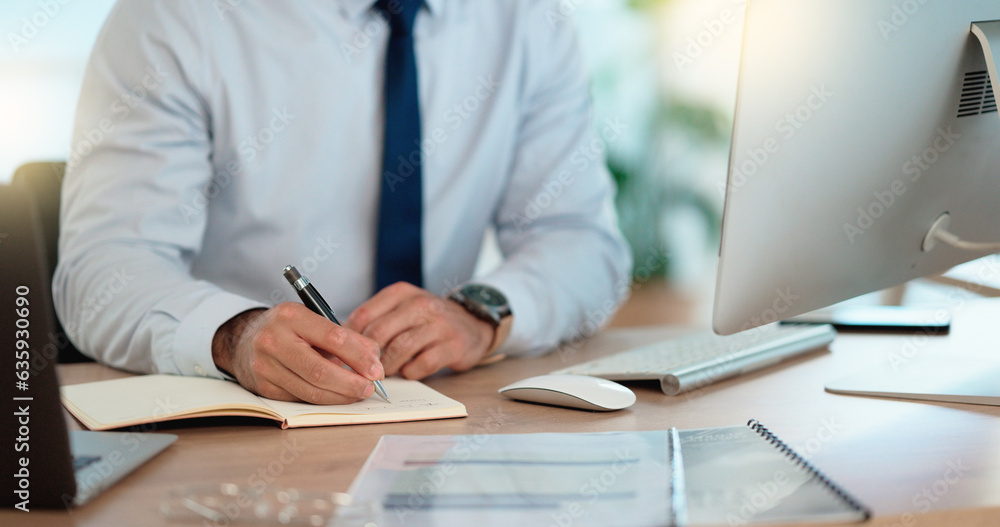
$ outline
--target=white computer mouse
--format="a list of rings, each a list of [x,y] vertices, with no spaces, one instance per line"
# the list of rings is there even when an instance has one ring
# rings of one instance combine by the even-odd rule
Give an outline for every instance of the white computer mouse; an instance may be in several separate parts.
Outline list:
[[[511,399],[587,410],[610,411],[627,408],[636,402],[636,396],[631,390],[615,382],[593,376],[565,374],[550,374],[525,379],[501,388],[499,393]]]

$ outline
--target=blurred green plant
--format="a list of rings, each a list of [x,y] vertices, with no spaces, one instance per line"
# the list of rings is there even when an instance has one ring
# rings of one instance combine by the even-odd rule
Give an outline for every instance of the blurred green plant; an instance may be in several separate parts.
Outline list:
[[[618,187],[617,205],[621,228],[632,248],[637,267],[651,253],[665,256],[663,267],[651,271],[654,276],[672,278],[680,257],[705,248],[675,247],[678,242],[671,237],[669,222],[680,209],[700,216],[705,230],[701,235],[707,244],[717,243],[721,225],[721,200],[705,189],[711,186],[699,185],[706,159],[713,156],[717,160],[726,155],[730,138],[731,121],[723,112],[706,104],[679,99],[660,85],[658,71],[663,66],[656,46],[660,40],[655,38],[657,14],[664,6],[678,0],[622,0],[619,13],[602,13],[601,24],[605,31],[614,35],[617,23],[627,35],[618,39],[602,38],[602,48],[596,51],[605,54],[592,68],[592,90],[600,122],[602,115],[627,116],[629,138],[607,144],[607,164]],[[650,270],[643,268],[644,278],[649,278]],[[615,47],[610,54],[607,50],[608,46]],[[645,38],[636,34],[646,33]]]

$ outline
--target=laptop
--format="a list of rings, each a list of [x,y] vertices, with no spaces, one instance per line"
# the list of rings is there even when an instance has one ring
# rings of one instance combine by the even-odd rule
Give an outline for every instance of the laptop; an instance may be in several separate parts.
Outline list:
[[[17,186],[0,186],[0,312],[4,313],[0,327],[0,372],[4,373],[0,383],[0,443],[7,452],[0,457],[0,473],[5,475],[0,493],[0,506],[28,511],[38,508],[66,508],[84,504],[169,446],[177,439],[176,435],[127,432],[68,431],[61,406],[56,367],[59,343],[65,341],[57,333],[41,239],[30,196]]]

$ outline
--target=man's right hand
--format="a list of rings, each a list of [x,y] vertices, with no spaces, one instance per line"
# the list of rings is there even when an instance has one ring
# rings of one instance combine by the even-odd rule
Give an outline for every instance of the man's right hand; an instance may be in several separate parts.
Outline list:
[[[351,330],[340,326],[311,311],[302,304],[287,302],[266,310],[251,310],[235,316],[218,329],[212,342],[212,353],[216,366],[232,375],[247,389],[267,398],[290,401],[303,401],[316,404],[344,404],[358,401],[370,396],[374,389],[372,381],[384,378],[379,348],[375,341]],[[353,372],[342,366],[349,365]]]

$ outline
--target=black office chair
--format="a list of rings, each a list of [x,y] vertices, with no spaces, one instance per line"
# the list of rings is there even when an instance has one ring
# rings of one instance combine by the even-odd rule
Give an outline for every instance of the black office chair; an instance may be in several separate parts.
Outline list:
[[[43,249],[43,253],[35,265],[41,265],[46,279],[46,294],[48,298],[48,305],[51,306],[51,284],[58,258],[59,216],[62,180],[65,170],[65,162],[36,162],[23,165],[17,169],[14,175],[11,187],[3,190],[9,195],[13,193],[30,203],[18,209],[23,213],[31,213],[36,227],[35,232],[41,235],[39,246]],[[56,332],[49,338],[58,348],[58,361],[64,363],[89,362],[93,360],[81,354],[68,339],[62,326],[51,307],[49,308]],[[15,212],[5,210],[1,214],[5,215],[4,220],[9,219],[5,216]],[[28,259],[18,263],[28,264]]]

